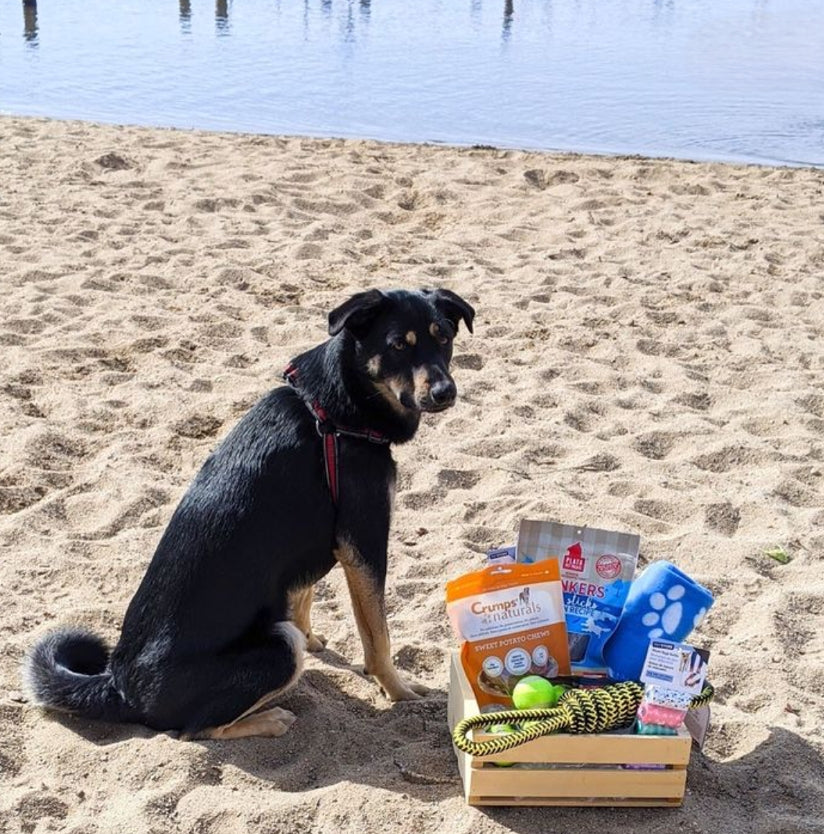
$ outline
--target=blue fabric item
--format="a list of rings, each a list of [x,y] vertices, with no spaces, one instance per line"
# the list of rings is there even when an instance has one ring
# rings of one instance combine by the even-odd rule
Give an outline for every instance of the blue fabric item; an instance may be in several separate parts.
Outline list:
[[[604,646],[603,654],[612,679],[622,681],[639,680],[651,638],[682,642],[698,626],[714,600],[709,591],[669,562],[659,561],[651,564],[633,581],[619,621],[613,633]]]

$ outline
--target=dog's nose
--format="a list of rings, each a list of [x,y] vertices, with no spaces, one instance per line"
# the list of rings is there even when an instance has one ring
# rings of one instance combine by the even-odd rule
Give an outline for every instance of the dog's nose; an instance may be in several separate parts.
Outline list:
[[[454,382],[448,379],[437,381],[430,389],[430,396],[434,404],[438,406],[443,406],[451,404],[455,401],[457,392]]]

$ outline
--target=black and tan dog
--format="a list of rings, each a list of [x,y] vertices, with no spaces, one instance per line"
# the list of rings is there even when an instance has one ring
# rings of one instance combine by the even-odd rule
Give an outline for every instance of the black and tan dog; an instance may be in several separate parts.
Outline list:
[[[426,689],[403,679],[392,664],[384,604],[388,538],[396,468],[388,445],[408,441],[417,431],[422,412],[442,411],[454,403],[457,389],[449,373],[453,338],[462,319],[471,332],[474,309],[456,294],[445,290],[412,292],[372,290],[355,295],[329,314],[329,340],[296,358],[286,373],[290,386],[276,388],[255,405],[208,458],[177,507],[125,616],[121,637],[111,656],[100,638],[76,628],[50,632],[30,651],[24,664],[24,678],[31,700],[44,706],[102,720],[143,723],[158,730],[180,730],[184,737],[229,738],[282,735],[296,717],[271,703],[295,683],[302,670],[302,649],[321,650],[325,642],[310,629],[311,587],[337,563],[344,570],[365,655],[365,670],[375,676],[391,700],[417,699]]]

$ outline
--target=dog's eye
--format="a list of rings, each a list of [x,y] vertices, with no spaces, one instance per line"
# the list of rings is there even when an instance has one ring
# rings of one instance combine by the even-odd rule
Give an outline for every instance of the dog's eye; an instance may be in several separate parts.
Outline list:
[[[404,350],[407,346],[406,341],[402,339],[394,339],[390,341],[391,347],[396,350],[400,351]]]
[[[446,345],[450,341],[451,335],[450,333],[445,331],[441,326],[433,322],[430,326],[430,332],[439,344]]]

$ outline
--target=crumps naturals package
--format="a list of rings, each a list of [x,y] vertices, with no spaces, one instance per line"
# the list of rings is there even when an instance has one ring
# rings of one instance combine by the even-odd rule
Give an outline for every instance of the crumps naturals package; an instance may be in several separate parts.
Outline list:
[[[547,560],[537,564],[493,564],[482,570],[466,574],[446,584],[447,611],[454,630],[461,643],[461,658],[464,670],[481,708],[497,704],[511,708],[511,692],[518,680],[527,675],[540,675],[547,679],[571,674],[559,568],[556,560]]]

